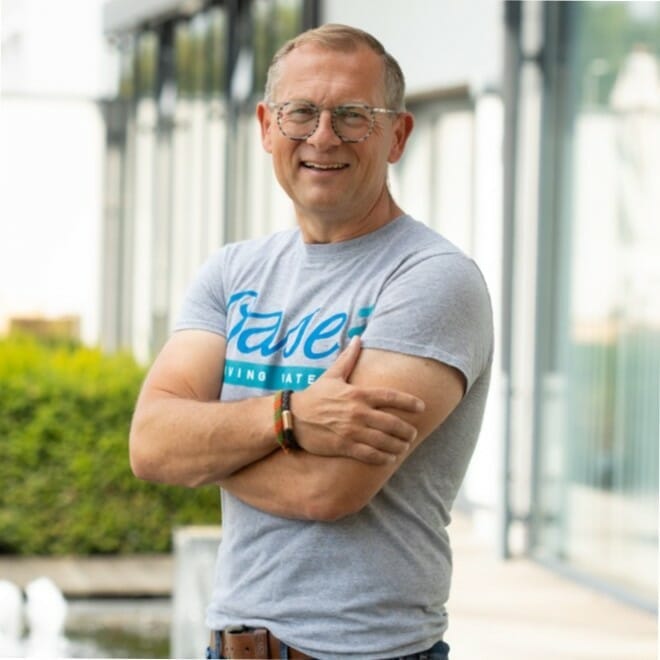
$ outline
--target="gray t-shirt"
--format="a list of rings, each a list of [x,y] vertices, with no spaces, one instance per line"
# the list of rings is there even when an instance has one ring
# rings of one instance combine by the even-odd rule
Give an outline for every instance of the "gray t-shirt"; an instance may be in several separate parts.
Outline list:
[[[451,577],[451,553],[447,531],[449,513],[475,445],[484,411],[493,349],[492,313],[486,285],[475,263],[443,237],[408,216],[402,216],[376,231],[343,243],[305,245],[298,230],[283,231],[267,238],[226,245],[207,261],[188,293],[176,329],[203,329],[223,335],[228,340],[221,401],[267,395],[278,389],[303,390],[325,371],[354,334],[361,334],[363,346],[435,359],[459,369],[466,377],[467,391],[457,409],[410,456],[363,510],[333,523],[284,519],[255,509],[226,492],[222,492],[223,538],[219,548],[212,600],[207,611],[207,625],[214,630],[237,624],[266,627],[287,643],[317,658],[359,657],[366,660],[420,652],[442,638],[447,625],[446,607]]]

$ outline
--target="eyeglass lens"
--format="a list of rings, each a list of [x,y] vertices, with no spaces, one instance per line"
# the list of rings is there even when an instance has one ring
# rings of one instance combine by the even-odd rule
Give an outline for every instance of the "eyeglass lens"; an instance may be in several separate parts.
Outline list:
[[[292,139],[305,139],[309,137],[316,131],[319,121],[321,109],[312,104],[299,102],[289,102],[282,105],[278,114],[278,124],[283,135]],[[345,105],[332,108],[332,125],[335,132],[343,141],[352,142],[364,140],[371,132],[374,122],[374,116],[369,108],[358,105]]]

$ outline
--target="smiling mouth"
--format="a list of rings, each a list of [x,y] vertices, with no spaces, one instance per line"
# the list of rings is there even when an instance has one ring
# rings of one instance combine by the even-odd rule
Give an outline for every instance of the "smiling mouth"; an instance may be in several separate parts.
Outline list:
[[[308,169],[320,171],[327,171],[340,170],[350,167],[345,163],[318,163],[310,161],[302,161],[301,164],[304,167]]]

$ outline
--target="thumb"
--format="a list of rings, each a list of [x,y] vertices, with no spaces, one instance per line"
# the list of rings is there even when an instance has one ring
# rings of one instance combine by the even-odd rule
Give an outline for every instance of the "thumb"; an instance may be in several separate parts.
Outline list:
[[[336,360],[327,370],[324,375],[333,378],[339,378],[343,380],[348,381],[359,357],[361,349],[361,344],[359,336],[354,336],[351,340],[348,345],[339,355]]]

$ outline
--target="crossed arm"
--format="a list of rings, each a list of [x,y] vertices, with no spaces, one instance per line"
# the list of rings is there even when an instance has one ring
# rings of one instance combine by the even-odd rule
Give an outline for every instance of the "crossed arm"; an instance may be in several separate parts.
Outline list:
[[[446,418],[461,399],[464,389],[464,378],[457,370],[438,362],[387,351],[363,349],[355,340],[324,375],[308,388],[291,396],[297,439],[304,451],[283,453],[276,444],[272,421],[272,397],[257,397],[235,402],[217,401],[224,368],[225,338],[211,333],[190,330],[176,333],[162,350],[148,374],[137,403],[130,434],[130,454],[133,471],[142,479],[191,486],[215,483],[255,507],[285,517],[331,521],[361,509],[377,493],[415,447]]]

